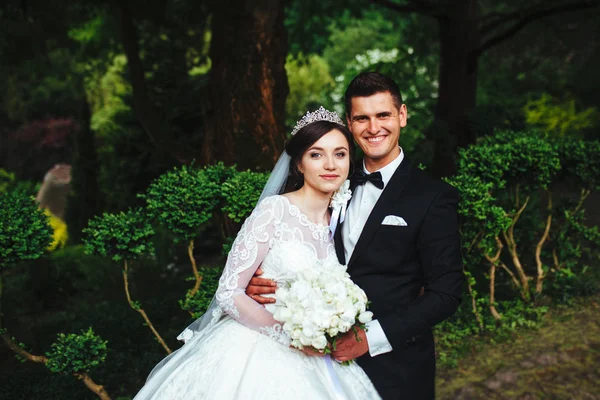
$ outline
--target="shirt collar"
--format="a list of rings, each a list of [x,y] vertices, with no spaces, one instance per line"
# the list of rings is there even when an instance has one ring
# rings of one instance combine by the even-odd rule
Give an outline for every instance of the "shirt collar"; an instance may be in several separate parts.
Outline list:
[[[401,147],[399,145],[400,154],[391,162],[382,168],[378,170],[373,172],[381,172],[383,182],[385,187],[392,177],[394,173],[403,160],[404,158],[404,153]],[[366,169],[363,158],[363,171],[367,174],[371,173]]]

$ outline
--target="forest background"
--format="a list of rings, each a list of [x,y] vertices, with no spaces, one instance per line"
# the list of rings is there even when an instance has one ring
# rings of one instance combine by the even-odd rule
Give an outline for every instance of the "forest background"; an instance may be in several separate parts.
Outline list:
[[[456,185],[462,193],[461,213],[469,296],[454,319],[439,327],[438,355],[443,366],[456,367],[473,337],[492,337],[492,343],[522,327],[534,328],[549,308],[598,294],[599,154],[600,2],[547,0],[530,2],[473,0],[405,1],[211,1],[155,0],[43,2],[7,0],[0,7],[0,192],[4,225],[0,228],[0,333],[8,346],[0,346],[0,398],[131,398],[156,362],[179,345],[174,336],[202,311],[213,290],[229,243],[253,204],[293,125],[305,112],[322,105],[343,115],[343,93],[350,80],[361,71],[377,70],[393,77],[399,84],[410,116],[399,143],[414,163]],[[46,250],[48,232],[35,224],[45,219],[26,200],[38,193],[46,172],[61,164],[69,164],[64,212],[53,213],[54,243]],[[19,251],[10,250],[8,236],[28,233]],[[177,211],[188,209],[189,220],[181,221],[164,199],[171,198]],[[21,364],[12,356],[16,352],[29,363]]]

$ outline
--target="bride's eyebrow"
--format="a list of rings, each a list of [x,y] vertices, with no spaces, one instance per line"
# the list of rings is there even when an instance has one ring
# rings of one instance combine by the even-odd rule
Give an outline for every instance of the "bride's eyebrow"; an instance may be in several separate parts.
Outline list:
[[[317,151],[324,151],[324,149],[320,147],[315,147],[317,146],[313,147],[312,147],[307,150],[308,151],[316,150]],[[343,146],[339,146],[334,149],[334,151],[343,150],[347,150],[347,147]]]

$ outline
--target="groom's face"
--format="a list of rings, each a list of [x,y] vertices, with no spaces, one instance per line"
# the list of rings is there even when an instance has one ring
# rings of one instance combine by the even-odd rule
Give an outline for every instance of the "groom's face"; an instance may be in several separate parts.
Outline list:
[[[390,92],[382,92],[366,97],[352,97],[352,107],[347,119],[348,126],[352,133],[356,143],[363,151],[365,155],[365,163],[368,170],[373,171],[384,167],[396,158],[400,152],[398,145],[401,128],[406,127],[407,117],[407,110],[405,105],[396,106]]]

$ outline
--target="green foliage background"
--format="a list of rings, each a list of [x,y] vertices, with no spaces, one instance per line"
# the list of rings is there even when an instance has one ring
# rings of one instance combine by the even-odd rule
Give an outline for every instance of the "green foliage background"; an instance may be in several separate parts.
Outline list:
[[[123,299],[121,272],[113,262],[132,258],[130,277],[132,294],[152,313],[154,323],[173,349],[179,331],[207,308],[223,265],[222,248],[228,248],[242,221],[253,208],[267,176],[263,171],[237,171],[234,166],[219,164],[202,169],[184,165],[149,140],[136,115],[129,72],[112,2],[53,2],[8,0],[0,6],[0,210],[0,271],[4,284],[2,303],[6,328],[35,353],[52,355],[52,370],[86,369],[115,396],[130,396],[142,385],[149,370],[165,355]],[[600,51],[594,37],[598,37],[597,10],[555,16],[533,24],[481,57],[477,73],[477,106],[468,114],[468,128],[480,142],[458,155],[459,173],[450,180],[461,192],[460,214],[470,296],[454,317],[438,326],[438,349],[441,363],[455,366],[475,335],[504,340],[521,327],[535,327],[551,305],[572,304],[577,297],[598,293],[598,209],[591,202],[600,187],[600,139],[598,108]],[[302,114],[323,105],[344,115],[342,96],[349,81],[360,71],[379,70],[398,81],[409,113],[409,124],[402,132],[400,144],[415,164],[431,165],[434,127],[432,123],[439,94],[440,33],[435,19],[420,14],[395,12],[366,1],[325,2],[287,1],[285,21],[288,39],[286,70],[290,90],[286,103],[286,124],[289,131]],[[202,124],[206,111],[199,106],[205,97],[211,66],[211,10],[209,2],[132,1],[150,98],[164,111],[166,133],[190,148],[198,148],[203,140]],[[51,231],[33,199],[44,173],[56,162],[74,162],[85,153],[77,150],[72,136],[63,144],[50,128],[52,120],[90,129],[97,160],[87,159],[85,169],[93,172],[98,184],[99,208],[87,225],[85,246],[73,244],[51,253],[45,252]],[[517,186],[520,198],[530,194],[529,206],[513,229],[528,274],[536,270],[532,252],[547,219],[547,193],[554,195],[552,232],[541,254],[545,276],[543,295],[524,302],[508,275],[498,271],[496,307],[502,318],[500,323],[489,314],[489,271],[483,252],[494,253],[497,237],[509,228],[516,209]],[[1,398],[94,398],[81,384],[65,374],[50,374],[42,366],[15,363],[6,347],[0,347],[2,374]],[[185,242],[193,239],[203,278],[202,290],[192,298],[186,295],[190,277]],[[479,12],[512,10],[516,3],[481,1]],[[89,364],[73,356],[90,350]],[[500,259],[512,267],[505,252]],[[41,133],[30,127],[44,126]]]

